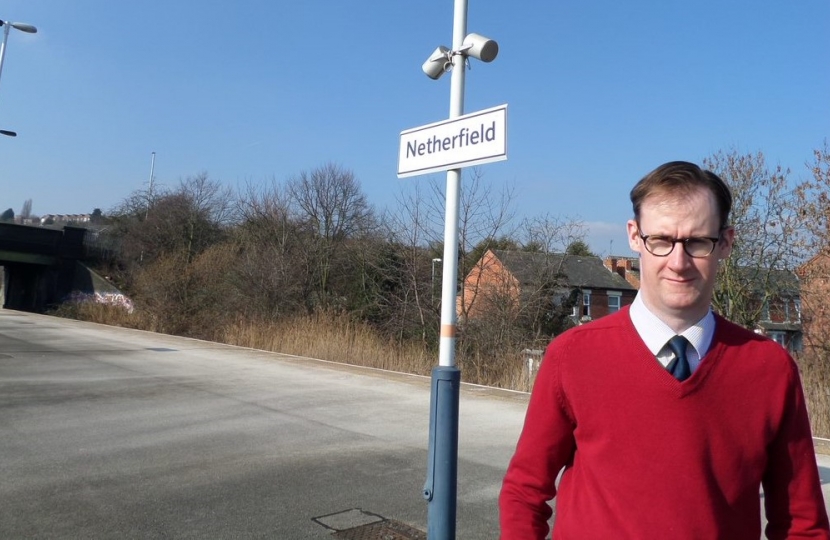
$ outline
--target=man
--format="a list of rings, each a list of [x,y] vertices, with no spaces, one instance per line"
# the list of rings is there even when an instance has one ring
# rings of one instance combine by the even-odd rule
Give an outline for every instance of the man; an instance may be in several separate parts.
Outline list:
[[[763,486],[768,538],[830,538],[806,409],[797,367],[786,351],[773,341],[731,323],[710,310],[719,260],[730,256],[735,234],[728,222],[733,197],[719,176],[686,162],[670,162],[647,174],[631,191],[634,218],[626,224],[630,248],[640,254],[640,291],[631,307],[562,334],[549,344],[531,396],[524,427],[506,474],[499,501],[503,540],[543,538],[549,533],[550,500],[557,497],[553,539],[697,539],[758,540],[761,534],[759,487]]]

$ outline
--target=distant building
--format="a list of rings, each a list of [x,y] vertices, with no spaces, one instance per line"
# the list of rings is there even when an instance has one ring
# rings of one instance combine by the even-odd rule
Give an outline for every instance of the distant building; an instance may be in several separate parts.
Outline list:
[[[39,225],[73,223],[89,223],[91,220],[91,214],[46,214],[39,219]]]
[[[757,305],[761,305],[761,316],[757,324],[756,331],[769,337],[787,349],[791,352],[800,352],[803,348],[802,296],[804,292],[797,273],[785,270],[773,270],[768,272],[768,279],[775,293],[763,295],[760,290],[756,292],[758,298],[767,297],[764,301],[758,300]]]
[[[765,270],[761,272],[767,288],[776,291],[771,295],[756,282],[760,279],[752,269],[746,268],[740,272],[744,277],[743,281],[748,284],[747,288],[750,298],[750,304],[760,311],[760,318],[753,330],[760,334],[766,335],[792,352],[799,352],[802,348],[801,289],[798,276],[793,272],[781,270]],[[639,257],[625,257],[609,256],[604,259],[604,265],[610,270],[615,272],[636,288],[640,288],[640,278]]]
[[[603,263],[609,270],[618,274],[622,277],[635,288],[639,290],[640,284],[640,278],[639,257],[616,256],[612,255],[605,258]]]
[[[535,292],[546,286],[551,286],[556,296],[563,299],[575,294],[576,301],[571,315],[575,323],[584,322],[615,312],[634,301],[637,289],[619,274],[606,268],[600,258],[593,256],[536,253],[501,250],[488,250],[466,276],[463,283],[464,294],[458,297],[457,309],[471,319],[490,309],[509,300],[518,308]]]
[[[830,251],[824,249],[796,270],[801,282],[801,297],[803,301],[803,313],[802,318],[807,347],[820,351],[826,351],[830,346],[830,303],[828,299],[830,295]]]
[[[13,222],[13,223],[18,224],[24,225],[37,226],[41,224],[40,218],[36,217],[29,217],[15,216]]]

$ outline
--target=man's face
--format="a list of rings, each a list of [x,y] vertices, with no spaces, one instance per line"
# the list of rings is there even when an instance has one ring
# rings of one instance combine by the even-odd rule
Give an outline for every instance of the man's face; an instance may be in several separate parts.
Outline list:
[[[640,292],[646,305],[652,312],[677,331],[681,331],[702,318],[710,307],[719,260],[730,255],[735,232],[731,228],[721,231],[715,198],[709,191],[702,188],[688,195],[678,195],[667,193],[650,195],[641,205],[639,226],[633,219],[627,225],[630,248],[641,255],[640,277],[641,285]],[[647,250],[640,235],[662,236],[676,239],[696,237],[721,237],[711,254],[702,258],[693,258],[686,253],[682,243],[675,244],[670,254],[664,257],[655,256]]]

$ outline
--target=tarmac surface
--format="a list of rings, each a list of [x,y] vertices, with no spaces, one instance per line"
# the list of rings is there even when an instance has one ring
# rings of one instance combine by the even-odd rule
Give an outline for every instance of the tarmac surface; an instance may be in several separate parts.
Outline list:
[[[305,539],[348,538],[353,526],[384,528],[388,538],[414,538],[427,528],[427,506],[421,495],[426,475],[430,379],[200,341],[5,310],[0,312],[0,538],[254,538]],[[498,538],[497,495],[523,421],[527,395],[463,385],[460,409],[457,537],[467,539]],[[830,455],[818,455],[826,502],[830,500]]]

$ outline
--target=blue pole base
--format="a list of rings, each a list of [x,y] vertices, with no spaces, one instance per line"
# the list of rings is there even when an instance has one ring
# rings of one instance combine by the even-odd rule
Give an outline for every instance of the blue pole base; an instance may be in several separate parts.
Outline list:
[[[428,502],[428,540],[454,540],[456,531],[457,471],[458,456],[459,400],[461,371],[455,367],[440,366],[433,368],[431,384],[430,421],[427,477],[423,493],[424,497]]]

